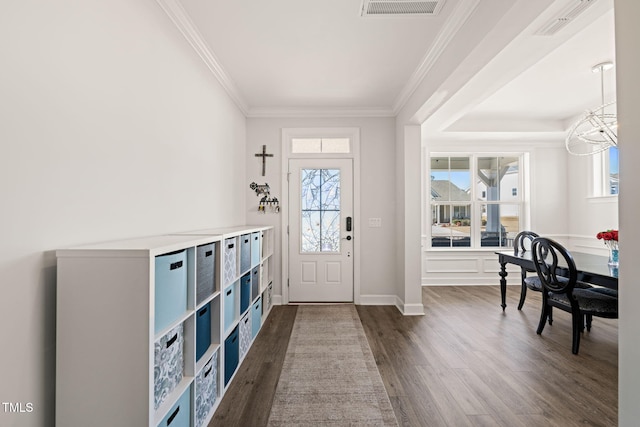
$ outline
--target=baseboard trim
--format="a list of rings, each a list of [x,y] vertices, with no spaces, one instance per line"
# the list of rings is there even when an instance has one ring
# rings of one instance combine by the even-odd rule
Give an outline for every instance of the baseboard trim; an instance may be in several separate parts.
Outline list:
[[[396,305],[396,295],[360,295],[360,305]]]
[[[405,304],[400,298],[396,296],[396,301],[395,305],[402,314],[406,316],[423,315],[425,314],[424,309],[424,304]]]

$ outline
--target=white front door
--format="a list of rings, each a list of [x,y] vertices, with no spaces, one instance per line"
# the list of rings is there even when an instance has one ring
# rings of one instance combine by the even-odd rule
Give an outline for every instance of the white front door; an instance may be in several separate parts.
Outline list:
[[[289,302],[353,302],[353,262],[354,258],[353,247],[353,159],[289,159]]]

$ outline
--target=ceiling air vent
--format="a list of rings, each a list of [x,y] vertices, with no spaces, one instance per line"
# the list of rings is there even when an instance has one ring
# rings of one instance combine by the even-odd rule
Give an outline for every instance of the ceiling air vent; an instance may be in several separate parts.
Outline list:
[[[572,0],[566,7],[562,9],[533,34],[535,35],[546,36],[552,36],[567,25],[590,6],[596,2],[596,0]]]
[[[442,8],[446,0],[424,1],[392,0],[363,0],[361,10],[361,16],[387,16],[391,15],[418,16],[436,16]]]

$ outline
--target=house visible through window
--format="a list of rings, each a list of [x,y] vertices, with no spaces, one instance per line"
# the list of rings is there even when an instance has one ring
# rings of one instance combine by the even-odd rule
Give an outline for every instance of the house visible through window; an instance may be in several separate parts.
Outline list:
[[[430,183],[431,247],[464,247],[468,248],[487,247],[510,247],[513,238],[520,229],[520,221],[523,201],[521,197],[522,191],[517,191],[521,184],[521,156],[506,156],[502,157],[477,155],[461,156],[448,156],[432,155],[430,159]]]

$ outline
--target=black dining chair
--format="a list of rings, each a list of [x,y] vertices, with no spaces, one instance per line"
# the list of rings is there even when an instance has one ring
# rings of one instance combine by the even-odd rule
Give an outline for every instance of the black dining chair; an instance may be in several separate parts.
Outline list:
[[[537,276],[533,276],[527,277],[527,273],[535,273],[535,269],[528,269],[524,267],[521,267],[521,290],[520,299],[517,309],[521,310],[525,301],[528,288],[534,291],[541,292],[542,290],[542,286]],[[531,244],[533,240],[540,236],[536,233],[531,231],[520,231],[515,237],[513,241],[514,256],[519,256],[531,250]]]
[[[572,354],[578,354],[581,334],[584,330],[585,318],[588,332],[591,327],[591,320],[593,316],[608,318],[618,318],[618,304],[617,291],[603,288],[593,287],[577,280],[578,272],[574,261],[569,251],[560,244],[548,238],[538,237],[532,243],[532,252],[534,263],[538,277],[544,289],[541,315],[536,334],[541,334],[554,307],[570,313],[572,317]],[[563,277],[557,274],[563,270]]]
[[[527,276],[527,273],[536,273],[536,269],[529,269],[521,266],[521,290],[520,299],[517,309],[521,310],[526,299],[527,289],[537,292],[542,292],[543,287],[541,282],[537,275]],[[520,231],[515,237],[513,242],[514,252],[514,256],[522,255],[531,249],[531,244],[535,238],[540,237],[537,233],[530,231]],[[549,313],[548,322],[550,326],[553,322],[553,318],[552,313]]]

